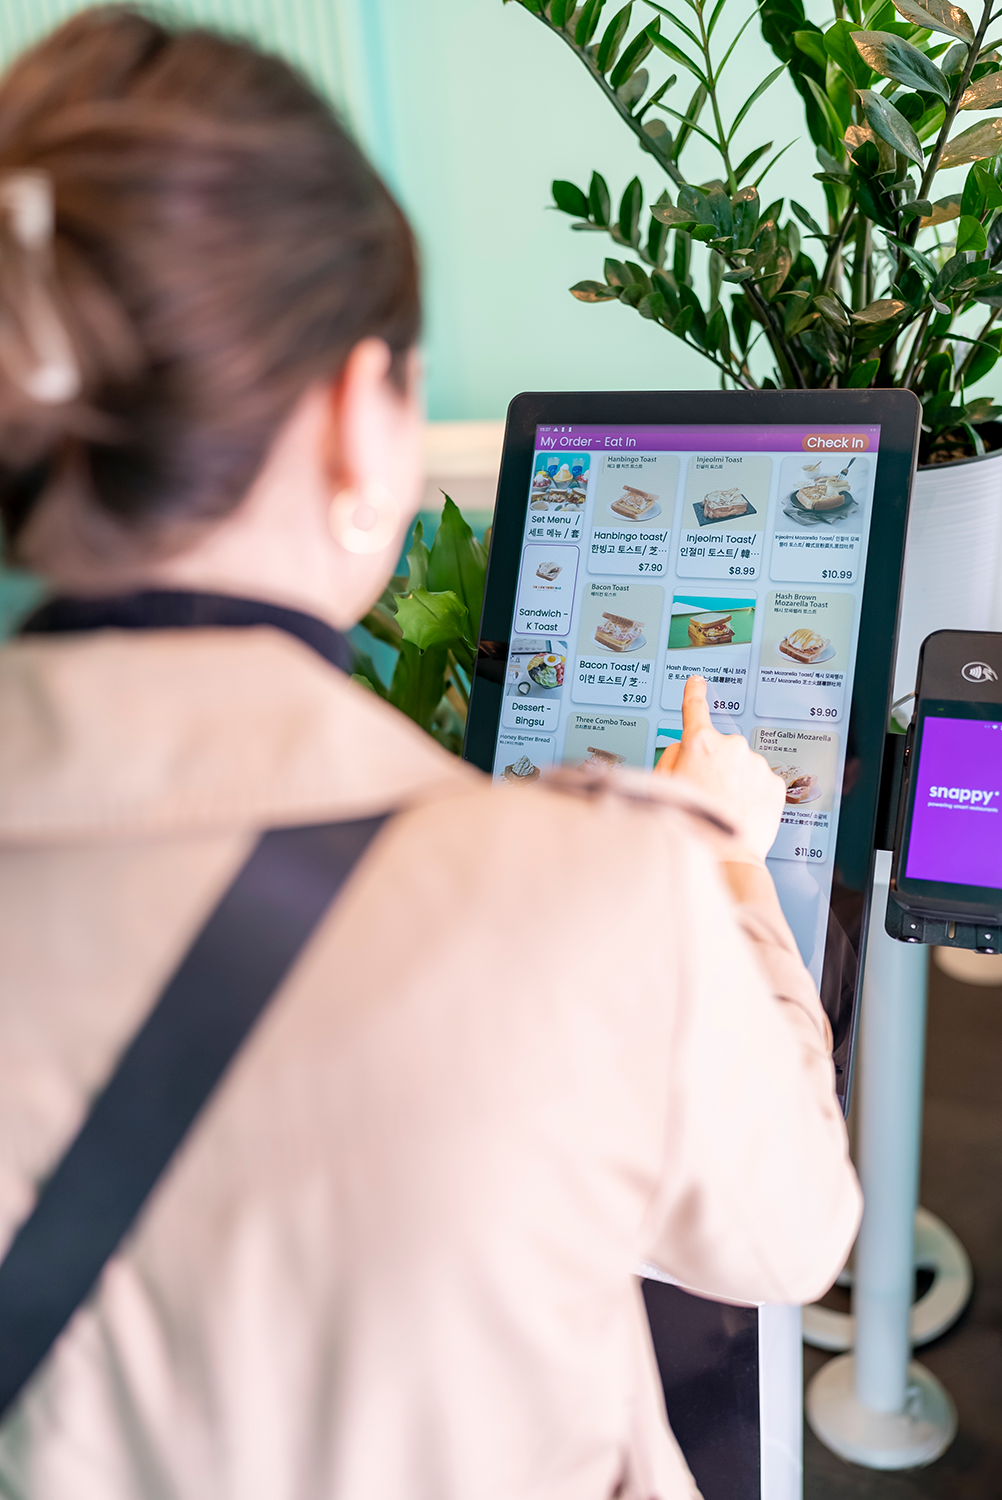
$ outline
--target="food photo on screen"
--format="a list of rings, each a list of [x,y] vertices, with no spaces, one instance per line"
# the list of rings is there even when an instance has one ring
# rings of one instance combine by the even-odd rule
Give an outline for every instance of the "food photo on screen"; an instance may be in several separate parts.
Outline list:
[[[905,874],[907,879],[1002,890],[1002,722],[929,716],[923,721]]]

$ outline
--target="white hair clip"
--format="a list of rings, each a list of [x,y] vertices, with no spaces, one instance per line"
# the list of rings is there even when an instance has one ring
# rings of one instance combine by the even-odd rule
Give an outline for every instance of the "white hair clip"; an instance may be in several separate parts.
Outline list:
[[[19,169],[0,174],[0,364],[12,382],[38,403],[48,405],[67,403],[79,394],[82,383],[80,370],[68,335],[51,296],[51,249],[55,218],[52,183],[48,173],[32,169]],[[10,275],[3,262],[14,259]],[[15,305],[6,305],[13,290]]]

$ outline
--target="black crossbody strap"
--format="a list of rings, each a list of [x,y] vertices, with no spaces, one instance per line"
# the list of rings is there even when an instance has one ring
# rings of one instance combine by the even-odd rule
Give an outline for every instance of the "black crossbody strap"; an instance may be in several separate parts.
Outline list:
[[[210,916],[119,1063],[77,1135],[41,1191],[34,1210],[16,1234],[0,1267],[0,1416],[8,1408],[91,1290],[225,1071],[386,818],[379,818],[266,832]]]

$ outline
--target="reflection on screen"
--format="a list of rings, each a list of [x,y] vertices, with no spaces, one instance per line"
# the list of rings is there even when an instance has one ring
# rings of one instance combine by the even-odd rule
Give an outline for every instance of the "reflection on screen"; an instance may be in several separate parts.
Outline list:
[[[926,717],[923,726],[905,878],[1002,889],[1002,723],[966,719]]]
[[[707,679],[711,715],[721,731],[743,734],[786,784],[785,813],[769,858],[779,895],[805,961],[819,983],[829,929],[829,907],[862,590],[874,496],[880,427],[754,426],[541,426],[537,429],[494,768],[496,780],[507,788],[530,784],[552,764],[615,772],[621,767],[651,768],[680,735],[683,686],[692,673]]]

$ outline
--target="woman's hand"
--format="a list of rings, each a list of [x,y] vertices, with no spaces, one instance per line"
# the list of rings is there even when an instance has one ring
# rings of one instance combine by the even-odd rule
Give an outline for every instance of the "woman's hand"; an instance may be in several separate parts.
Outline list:
[[[762,756],[752,751],[741,734],[723,735],[712,726],[706,698],[706,681],[694,675],[686,683],[682,707],[683,729],[681,741],[666,748],[655,773],[680,774],[714,798],[731,819],[743,844],[750,852],[763,860],[775,838],[785,798],[784,782],[770,768]]]

